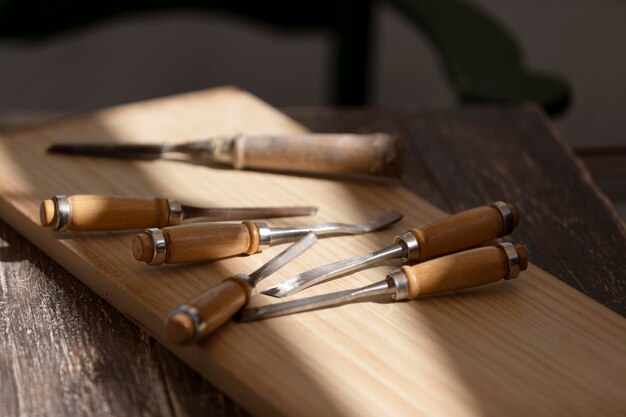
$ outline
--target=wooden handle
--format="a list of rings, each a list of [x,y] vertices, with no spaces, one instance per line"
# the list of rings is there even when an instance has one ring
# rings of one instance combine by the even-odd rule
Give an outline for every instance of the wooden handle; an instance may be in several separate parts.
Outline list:
[[[484,206],[464,211],[435,222],[419,229],[409,229],[419,243],[419,256],[416,260],[420,262],[440,256],[477,246],[510,232],[499,210],[492,206]],[[513,204],[505,204],[510,211],[513,223],[511,229],[519,225],[519,212]]]
[[[236,277],[230,277],[215,287],[191,299],[183,305],[173,310],[166,319],[165,324],[167,337],[175,344],[187,344],[205,337],[224,324],[240,309],[249,301],[253,290],[242,280]]]
[[[432,260],[412,266],[403,266],[401,269],[408,279],[409,294],[407,299],[413,299],[420,295],[432,294],[474,287],[494,282],[503,279],[515,278],[517,275],[510,276],[510,270],[508,258],[504,250],[500,247],[483,247],[468,250]],[[527,253],[524,247],[516,244],[515,248],[519,258],[519,270],[526,270],[528,262]]]
[[[241,223],[234,224],[224,223],[197,223],[168,227],[160,229],[165,241],[165,263],[180,263],[219,259],[244,254],[252,254],[258,251],[260,242],[258,228],[254,222],[248,221]],[[147,232],[135,236],[132,245],[133,256],[139,261],[152,262],[154,255],[154,241],[151,235]]]
[[[68,197],[58,196],[53,199],[44,200],[40,207],[40,219],[42,226],[53,226],[56,230],[95,231],[133,229],[153,227],[166,227],[170,218],[170,201],[165,198],[143,199],[108,197],[96,195],[75,195]],[[67,209],[66,214],[63,213],[64,208],[59,206],[60,199],[66,199]]]
[[[301,172],[319,174],[344,174],[398,176],[401,172],[401,142],[398,137],[382,133],[368,134],[307,134],[283,136],[269,135],[242,135],[235,139],[233,149],[233,166],[238,169],[248,168],[269,170]]]

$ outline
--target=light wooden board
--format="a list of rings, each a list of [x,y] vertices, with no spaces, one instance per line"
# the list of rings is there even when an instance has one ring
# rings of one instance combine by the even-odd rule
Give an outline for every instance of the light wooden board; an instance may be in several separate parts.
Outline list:
[[[252,271],[285,248],[277,246],[257,255],[189,266],[149,267],[133,260],[130,250],[131,233],[58,234],[38,226],[38,202],[54,194],[91,193],[128,196],[174,196],[189,204],[223,206],[311,204],[321,207],[316,218],[277,220],[269,224],[284,225],[315,221],[358,222],[393,207],[406,213],[404,220],[388,231],[356,237],[340,237],[321,240],[314,248],[261,284],[261,289],[305,269],[386,246],[398,232],[430,222],[445,214],[402,187],[207,168],[171,161],[133,162],[45,155],[44,150],[52,141],[73,140],[133,141],[138,143],[171,142],[228,133],[301,132],[303,128],[249,94],[228,87],[124,106],[60,120],[0,137],[0,214],[9,223],[231,397],[256,415],[320,416],[441,415],[477,416],[490,415],[624,415],[626,411],[626,320],[532,265],[519,279],[464,293],[394,304],[364,303],[248,324],[229,324],[200,346],[182,348],[169,345],[164,337],[162,320],[170,309],[234,273]],[[382,279],[389,267],[380,267],[307,290],[302,296],[353,287]],[[252,304],[274,302],[258,297]]]

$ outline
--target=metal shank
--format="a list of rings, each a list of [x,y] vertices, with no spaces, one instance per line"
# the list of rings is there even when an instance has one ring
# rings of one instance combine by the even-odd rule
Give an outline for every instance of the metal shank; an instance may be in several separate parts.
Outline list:
[[[291,245],[285,250],[252,273],[249,276],[254,284],[269,276],[285,265],[287,264],[300,255],[316,243],[317,239],[316,235],[312,233],[308,233],[308,234],[295,243]]]
[[[382,228],[394,223],[402,219],[403,214],[395,210],[391,210],[383,214],[364,223],[360,224],[331,223],[319,224],[296,227],[273,227],[269,229],[269,239],[272,244],[281,241],[288,240],[292,240],[307,233],[312,232],[319,236],[322,235],[339,235],[368,233]]]
[[[294,276],[264,291],[263,294],[278,297],[285,297],[300,291],[311,286],[338,276],[350,273],[387,260],[402,258],[407,258],[405,247],[399,244],[395,244],[378,251],[361,256],[358,256],[319,267]]]
[[[374,252],[364,255],[354,257],[319,267],[292,277],[278,284],[263,291],[263,294],[278,297],[285,297],[324,281],[360,270],[393,259],[401,259],[403,263],[414,259],[419,256],[419,243],[412,233],[406,232],[395,238],[395,244]]]
[[[244,309],[237,318],[238,321],[247,322],[301,312],[337,306],[356,301],[360,299],[384,295],[394,296],[396,292],[395,287],[389,281],[385,280],[358,289],[341,291],[333,293],[316,296],[264,306]]]

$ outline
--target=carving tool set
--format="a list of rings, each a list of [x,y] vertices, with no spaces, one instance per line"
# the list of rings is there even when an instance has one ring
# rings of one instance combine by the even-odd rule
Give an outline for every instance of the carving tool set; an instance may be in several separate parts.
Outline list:
[[[40,203],[40,223],[57,231],[97,231],[146,229],[133,237],[129,250],[137,261],[153,266],[217,260],[240,255],[252,255],[277,244],[297,241],[253,273],[234,275],[172,310],[165,322],[167,336],[176,344],[193,343],[208,335],[236,315],[243,322],[336,306],[361,300],[384,297],[395,301],[410,300],[426,295],[463,289],[517,277],[527,267],[527,255],[523,246],[503,242],[493,246],[479,247],[497,238],[510,234],[519,222],[519,213],[515,205],[499,202],[461,212],[424,226],[411,228],[399,234],[390,245],[368,254],[340,260],[300,273],[264,290],[262,294],[277,297],[288,297],[311,286],[394,260],[405,265],[388,273],[385,279],[364,287],[249,308],[244,308],[257,292],[257,284],[312,246],[319,237],[372,233],[391,226],[402,219],[403,214],[393,209],[357,224],[335,223],[319,223],[288,227],[270,226],[258,219],[315,215],[317,207],[242,207],[230,208],[184,205],[171,198],[131,198],[94,195],[58,195]],[[359,134],[305,134],[296,135],[244,134],[220,136],[174,144],[75,143],[55,143],[48,149],[48,153],[129,159],[185,161],[203,165],[314,175],[384,177],[399,176],[402,168],[401,140],[396,136],[383,133]],[[238,223],[225,223],[234,220],[243,220]]]
[[[136,260],[153,266],[165,263],[181,263],[214,260],[246,254],[251,255],[276,244],[298,240],[253,273],[226,277],[222,283],[194,297],[170,312],[165,321],[167,335],[172,342],[178,344],[194,343],[213,332],[234,316],[240,323],[381,298],[394,301],[409,300],[432,294],[459,290],[515,278],[528,266],[527,254],[524,246],[508,243],[479,247],[493,240],[511,233],[519,222],[519,213],[515,205],[499,202],[463,211],[427,225],[406,230],[397,236],[392,244],[374,252],[341,260],[300,273],[264,290],[263,294],[278,297],[287,297],[314,285],[395,260],[405,265],[388,273],[381,281],[359,288],[249,308],[245,308],[257,291],[257,284],[312,246],[318,237],[370,233],[386,228],[402,219],[402,213],[392,210],[358,224],[323,223],[286,227],[271,227],[263,222],[246,220],[307,215],[316,214],[316,207],[204,208],[181,204],[170,198],[143,199],[84,195],[56,196],[42,202],[40,210],[41,223],[58,231],[97,231],[147,228],[134,237],[129,249]],[[241,223],[223,223],[234,219],[245,220]]]

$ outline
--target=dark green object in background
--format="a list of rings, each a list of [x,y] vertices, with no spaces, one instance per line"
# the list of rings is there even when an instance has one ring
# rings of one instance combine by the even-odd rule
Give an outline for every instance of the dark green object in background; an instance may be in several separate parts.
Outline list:
[[[281,0],[258,1],[248,0],[189,0],[176,2],[169,0],[88,1],[68,0],[59,2],[36,0],[0,0],[0,38],[23,38],[33,40],[72,28],[86,25],[122,14],[184,9],[224,11],[249,18],[286,30],[321,29],[329,31],[333,36],[334,58],[333,102],[338,105],[363,105],[367,100],[369,72],[372,0],[320,0],[313,2],[300,2]],[[569,102],[570,94],[567,84],[558,78],[529,71],[524,67],[521,52],[514,39],[507,31],[468,2],[460,0],[387,0],[418,27],[433,44],[440,55],[458,98],[465,103],[479,102],[500,103],[536,102],[552,115],[562,111]]]

